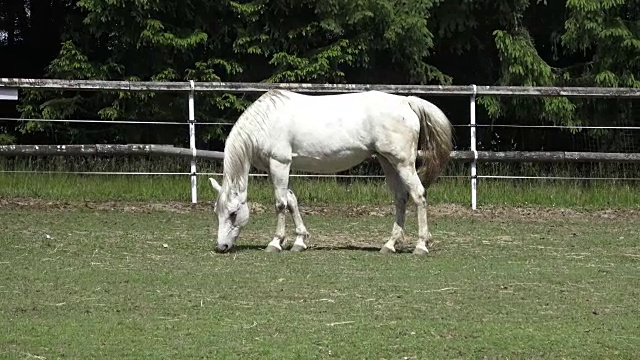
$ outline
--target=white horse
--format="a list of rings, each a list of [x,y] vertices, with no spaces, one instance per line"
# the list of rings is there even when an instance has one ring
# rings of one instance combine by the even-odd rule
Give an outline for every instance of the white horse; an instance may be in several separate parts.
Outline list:
[[[218,218],[217,251],[226,252],[232,249],[242,227],[248,223],[249,211],[247,200],[248,175],[251,165],[267,172],[274,186],[277,221],[275,236],[265,249],[270,252],[280,252],[284,243],[286,210],[291,213],[295,226],[296,239],[291,251],[301,251],[307,248],[305,241],[309,235],[301,217],[295,194],[288,187],[290,170],[295,169],[316,173],[336,173],[353,167],[374,155],[380,162],[395,199],[395,221],[390,238],[380,250],[384,253],[394,253],[396,242],[403,241],[406,205],[409,195],[417,206],[418,238],[414,254],[428,254],[427,243],[431,236],[427,223],[427,204],[425,188],[436,179],[449,160],[452,147],[450,122],[440,109],[428,101],[412,96],[402,96],[376,91],[335,95],[310,96],[282,90],[270,90],[245,110],[234,125],[225,143],[222,185],[218,184],[213,178],[209,179],[218,196],[214,208]],[[422,163],[416,172],[416,160],[419,150],[423,156]]]

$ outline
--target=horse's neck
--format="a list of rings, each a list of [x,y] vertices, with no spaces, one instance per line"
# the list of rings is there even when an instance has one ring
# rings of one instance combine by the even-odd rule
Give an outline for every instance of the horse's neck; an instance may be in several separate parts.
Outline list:
[[[222,181],[228,181],[228,185],[239,191],[247,191],[248,175],[255,152],[259,150],[262,146],[259,139],[266,139],[266,133],[271,117],[270,113],[274,113],[274,97],[283,96],[278,92],[269,92],[261,97],[258,101],[250,106],[240,117],[232,129],[227,140],[225,147],[225,156],[224,165],[225,179]]]
[[[228,139],[228,143],[225,148],[224,167],[224,172],[223,187],[240,192],[246,191],[248,184],[248,176],[253,155],[253,147],[249,138],[235,135]]]

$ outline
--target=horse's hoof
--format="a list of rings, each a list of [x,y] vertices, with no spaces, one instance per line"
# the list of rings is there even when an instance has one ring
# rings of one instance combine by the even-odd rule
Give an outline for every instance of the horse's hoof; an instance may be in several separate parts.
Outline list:
[[[306,250],[307,248],[304,246],[296,244],[294,244],[290,251],[295,252],[301,252]]]
[[[278,253],[282,251],[281,249],[277,247],[272,245],[268,245],[265,250],[265,252],[272,253]]]
[[[393,254],[395,253],[395,249],[390,248],[385,246],[384,246],[380,249],[380,253],[383,254]]]
[[[413,252],[413,254],[418,255],[427,255],[429,253],[428,249],[420,247],[416,247]]]

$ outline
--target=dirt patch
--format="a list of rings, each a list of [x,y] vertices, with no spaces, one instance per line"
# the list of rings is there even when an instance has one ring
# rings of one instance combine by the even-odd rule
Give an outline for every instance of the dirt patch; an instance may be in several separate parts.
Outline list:
[[[111,211],[136,212],[141,212],[145,213],[157,211],[166,211],[180,213],[187,213],[193,211],[211,211],[213,207],[208,203],[192,204],[180,202],[156,202],[152,203],[146,202],[117,202],[119,201],[107,202],[79,201],[52,201],[29,198],[0,198],[0,209],[16,209],[23,208],[28,209],[51,210],[62,210],[67,211],[82,210]]]
[[[535,220],[564,219],[583,219],[590,218],[594,219],[625,220],[640,220],[640,210],[634,209],[602,209],[598,210],[586,209],[531,207],[487,206],[481,207],[474,211],[469,207],[456,204],[435,204],[428,207],[429,216],[444,217],[469,217],[481,219],[522,219]],[[304,214],[338,215],[358,217],[365,216],[389,216],[394,214],[396,208],[392,205],[384,206],[376,206],[372,205],[360,206],[337,205],[325,206],[302,206],[300,211]],[[408,216],[413,215],[416,206],[408,206]]]
[[[483,219],[510,219],[547,220],[551,218],[556,219],[579,219],[624,220],[635,221],[640,220],[640,209],[606,209],[600,210],[557,208],[533,207],[484,206],[475,211],[466,206],[454,204],[437,204],[428,206],[429,216],[456,217],[469,217]],[[212,206],[210,202],[194,204],[182,202],[131,202],[53,201],[30,198],[0,198],[0,210],[25,208],[47,210],[63,210],[68,211],[81,210],[137,212],[144,213],[159,211],[164,211],[178,213],[186,213],[196,211],[212,211]],[[392,216],[395,210],[394,205],[307,205],[301,204],[300,209],[303,215],[338,215],[348,217],[375,216],[379,217]],[[251,212],[260,214],[274,211],[273,206],[259,203],[251,203]],[[416,206],[408,206],[409,217],[414,211]]]

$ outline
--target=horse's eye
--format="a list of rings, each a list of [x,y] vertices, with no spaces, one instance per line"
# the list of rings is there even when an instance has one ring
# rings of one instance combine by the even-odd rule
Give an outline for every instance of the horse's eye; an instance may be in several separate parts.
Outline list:
[[[231,222],[235,222],[237,214],[237,211],[235,211],[229,214],[229,219],[230,217]]]

